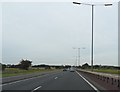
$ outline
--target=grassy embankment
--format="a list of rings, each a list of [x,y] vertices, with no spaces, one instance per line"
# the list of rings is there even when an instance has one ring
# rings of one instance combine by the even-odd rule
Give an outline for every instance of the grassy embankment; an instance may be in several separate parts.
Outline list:
[[[114,69],[108,69],[103,68],[99,69],[93,69],[94,72],[106,73],[111,74],[119,74],[120,76],[120,70]],[[90,71],[92,70],[90,69],[84,69]]]
[[[115,74],[119,74],[120,76],[120,70],[110,69],[95,69],[92,71],[104,73]]]
[[[2,72],[2,77],[10,77],[10,76],[24,75],[24,74],[32,74],[32,73],[37,73],[37,72],[47,72],[47,71],[52,71],[56,69],[29,69],[29,70],[22,70],[22,69],[18,69],[18,68],[7,68]],[[1,75],[1,74],[0,75]],[[1,76],[0,76],[1,77]]]

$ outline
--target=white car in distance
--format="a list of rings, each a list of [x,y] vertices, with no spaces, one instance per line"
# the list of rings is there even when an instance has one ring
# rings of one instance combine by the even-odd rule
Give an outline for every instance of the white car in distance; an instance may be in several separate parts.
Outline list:
[[[75,72],[75,68],[73,67],[71,67],[70,70],[70,72]]]

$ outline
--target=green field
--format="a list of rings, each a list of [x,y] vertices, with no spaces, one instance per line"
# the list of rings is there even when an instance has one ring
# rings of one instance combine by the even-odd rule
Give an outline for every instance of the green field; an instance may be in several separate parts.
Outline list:
[[[16,68],[6,68],[5,71],[2,72],[2,76],[0,77],[7,77],[20,75],[27,74],[35,73],[39,72],[52,71],[56,69],[34,69],[24,70]],[[1,76],[1,72],[0,74]]]
[[[95,69],[92,71],[99,72],[105,73],[116,74],[120,74],[120,70],[110,69]]]

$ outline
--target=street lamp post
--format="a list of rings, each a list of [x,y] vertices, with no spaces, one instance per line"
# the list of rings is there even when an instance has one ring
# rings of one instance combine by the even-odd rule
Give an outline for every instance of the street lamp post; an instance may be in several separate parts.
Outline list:
[[[94,16],[93,18],[94,12],[94,5],[92,5],[92,35],[91,48],[91,69],[93,72],[93,49],[94,51],[93,47],[93,43],[94,45],[93,40],[93,35],[94,37],[93,31],[94,27],[93,26],[94,22],[93,24],[94,20],[93,21]]]
[[[77,56],[74,56],[75,61],[74,62],[74,66],[78,67],[77,66]]]
[[[78,68],[80,65],[80,48],[78,48]]]
[[[73,4],[77,4],[81,5],[79,4],[88,5],[92,6],[92,33],[91,37],[92,35],[91,44],[91,69],[93,72],[93,64],[94,58],[93,53],[94,51],[93,46],[94,42],[93,44],[94,38],[93,40],[94,34],[93,35],[94,31],[93,33],[94,27],[94,6],[97,6],[94,4],[82,3],[77,2],[73,2]],[[113,4],[100,4],[98,5],[110,6]]]
[[[81,48],[74,48],[72,49],[78,49],[78,67],[80,64],[80,52]],[[86,49],[84,48],[82,48],[82,49]]]

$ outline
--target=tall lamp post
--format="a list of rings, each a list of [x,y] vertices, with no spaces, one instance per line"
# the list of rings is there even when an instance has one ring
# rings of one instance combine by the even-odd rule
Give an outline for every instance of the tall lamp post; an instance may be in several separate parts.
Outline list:
[[[81,48],[74,48],[72,49],[78,49],[78,67],[80,64],[80,52]],[[84,48],[82,48],[82,49],[86,49]]]
[[[94,51],[93,46],[93,42],[94,38],[93,40],[94,34],[93,33],[94,27],[93,23],[94,25],[93,21],[94,23],[94,15],[93,17],[94,13],[94,6],[98,6],[95,4],[84,3],[74,2],[72,3],[74,4],[78,4],[78,5],[82,4],[83,5],[87,5],[92,6],[92,33],[91,46],[91,69],[93,72],[93,63],[94,59],[93,52]],[[113,4],[97,4],[100,6],[111,6]]]

